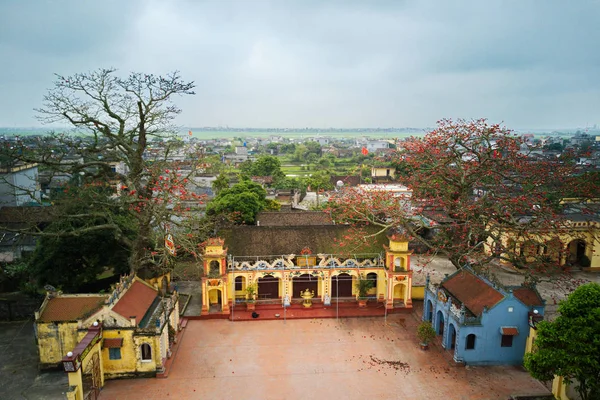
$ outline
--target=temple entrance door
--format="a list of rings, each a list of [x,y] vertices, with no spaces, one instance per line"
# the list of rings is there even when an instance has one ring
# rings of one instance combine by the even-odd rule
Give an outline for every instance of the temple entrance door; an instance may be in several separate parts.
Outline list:
[[[97,352],[92,355],[91,361],[90,360],[82,374],[82,381],[84,397],[84,400],[95,400],[98,398],[101,386],[100,370],[99,357]]]
[[[332,298],[343,297],[352,297],[352,276],[345,273],[343,273],[332,277],[331,282],[331,288]]]
[[[279,299],[279,278],[272,276],[267,276],[258,279],[258,299]]]
[[[444,317],[441,311],[438,311],[436,316],[437,324],[437,330],[436,330],[438,335],[443,335],[444,331]]]
[[[428,299],[427,321],[432,322],[433,320],[433,305],[430,299],[429,301]]]
[[[222,308],[222,295],[220,290],[217,289],[213,289],[208,292],[209,302],[209,312],[221,312]]]
[[[452,350],[454,350],[456,345],[456,330],[454,324],[449,324],[449,333],[448,338],[449,342],[447,347],[445,348]]]
[[[315,297],[319,296],[318,295],[318,277],[313,276],[309,274],[304,274],[293,278],[293,298],[300,298],[300,292],[308,289],[314,292]]]
[[[568,248],[568,262],[574,265],[579,265],[586,254],[586,242],[580,239],[576,239],[569,243]]]

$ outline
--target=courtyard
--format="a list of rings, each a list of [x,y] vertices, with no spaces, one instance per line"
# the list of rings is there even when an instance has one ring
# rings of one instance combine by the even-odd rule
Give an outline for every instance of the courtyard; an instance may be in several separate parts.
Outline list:
[[[185,399],[209,398],[214,399],[361,399],[365,398],[388,399],[507,399],[510,394],[548,394],[548,390],[520,367],[473,367],[456,365],[438,343],[433,343],[428,351],[421,351],[415,333],[418,322],[416,314],[393,314],[386,319],[380,317],[372,318],[318,319],[233,322],[226,320],[188,321],[167,379],[108,380],[100,395],[101,400],[154,399],[162,398]]]

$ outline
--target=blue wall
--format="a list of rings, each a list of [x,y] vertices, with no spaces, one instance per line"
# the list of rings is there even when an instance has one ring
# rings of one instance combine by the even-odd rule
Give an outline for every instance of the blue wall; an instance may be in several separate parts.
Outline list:
[[[451,298],[445,302],[438,301],[437,294],[427,289],[425,293],[423,319],[428,320],[430,309],[432,313],[434,327],[439,334],[440,322],[443,318],[444,329],[442,342],[444,347],[450,351],[452,344],[452,331],[456,330],[456,338],[454,356],[454,361],[463,361],[471,365],[491,365],[510,364],[517,365],[522,363],[527,337],[529,332],[528,313],[531,309],[514,297],[511,293],[507,293],[505,298],[488,310],[483,312],[481,318],[478,322],[466,323],[461,324],[458,317],[450,311]],[[501,333],[500,328],[504,326],[517,327],[519,334],[513,337],[512,347],[501,347]],[[474,349],[466,350],[466,342],[468,334],[476,334],[475,345]],[[534,307],[542,316],[544,307]],[[509,312],[509,307],[512,307],[512,312]]]

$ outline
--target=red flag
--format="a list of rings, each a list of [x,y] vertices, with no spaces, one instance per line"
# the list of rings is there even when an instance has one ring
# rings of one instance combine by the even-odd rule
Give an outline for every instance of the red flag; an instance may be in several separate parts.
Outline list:
[[[191,138],[192,134],[192,131],[190,130],[189,129],[188,134]]]
[[[365,147],[363,147],[361,152],[362,152],[363,155],[367,155],[368,153],[368,149]]]

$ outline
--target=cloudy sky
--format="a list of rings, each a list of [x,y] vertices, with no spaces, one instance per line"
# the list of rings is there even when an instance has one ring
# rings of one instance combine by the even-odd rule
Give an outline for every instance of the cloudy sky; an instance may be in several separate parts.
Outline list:
[[[197,95],[176,100],[183,111],[178,121],[182,126],[291,127],[429,127],[442,118],[487,118],[516,129],[581,127],[600,123],[600,0],[427,1],[404,0],[271,0],[216,1],[118,0],[0,0],[0,126],[37,126],[33,109],[40,106],[45,91],[52,86],[53,73],[68,74],[115,66],[123,75],[131,71],[163,73],[178,69],[186,80],[195,81]]]

